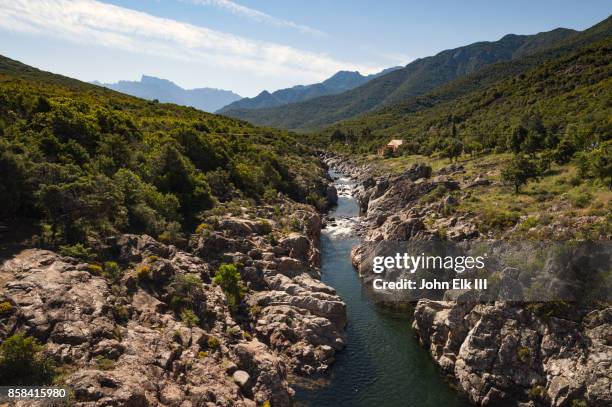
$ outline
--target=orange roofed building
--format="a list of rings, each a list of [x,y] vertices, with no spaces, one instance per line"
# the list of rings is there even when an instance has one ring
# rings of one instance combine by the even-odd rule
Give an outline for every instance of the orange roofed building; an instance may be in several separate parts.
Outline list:
[[[394,152],[396,152],[401,145],[403,144],[403,140],[401,139],[393,139],[389,141],[389,142],[386,146],[378,150],[379,155],[383,156],[384,154],[385,149],[390,149]]]

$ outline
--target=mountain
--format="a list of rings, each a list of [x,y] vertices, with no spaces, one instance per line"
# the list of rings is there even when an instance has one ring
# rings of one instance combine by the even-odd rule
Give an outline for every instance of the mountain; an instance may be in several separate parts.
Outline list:
[[[366,83],[371,80],[388,73],[401,68],[402,67],[392,67],[375,74],[364,76],[358,72],[346,71],[339,71],[331,77],[320,83],[308,85],[298,85],[290,88],[278,90],[272,93],[267,91],[263,91],[254,98],[245,98],[234,102],[220,109],[217,113],[232,115],[232,111],[244,109],[254,109],[275,107],[307,100],[326,95],[331,95],[341,93],[353,89]]]
[[[490,65],[504,61],[514,61],[537,53],[557,45],[578,33],[573,30],[559,28],[551,31],[530,35],[507,35],[495,42],[481,42],[441,52],[436,55],[416,60],[402,68],[383,75],[349,91],[334,95],[328,95],[297,103],[288,104],[280,107],[251,110],[242,109],[225,112],[225,114],[259,124],[276,127],[300,130],[320,128],[411,97],[425,94],[440,86],[466,75],[476,72]]]
[[[233,92],[225,90],[210,88],[183,89],[171,81],[150,76],[143,75],[140,81],[120,81],[116,83],[108,84],[102,84],[98,82],[93,83],[99,85],[124,93],[134,96],[150,100],[157,100],[161,102],[173,103],[186,106],[191,106],[204,111],[212,112],[234,101],[241,99],[241,96]]]
[[[532,54],[515,61],[508,61],[492,65],[470,75],[459,78],[424,95],[408,98],[400,103],[390,104],[372,112],[334,124],[323,130],[319,136],[323,142],[337,143],[339,148],[362,153],[371,153],[390,138],[399,138],[407,141],[404,146],[406,153],[430,155],[435,152],[444,154],[450,139],[457,141],[464,152],[507,151],[509,135],[527,134],[521,146],[528,153],[545,149],[571,157],[576,152],[591,149],[609,139],[612,133],[609,102],[612,83],[612,19],[608,19],[594,27],[564,40],[554,49]],[[523,133],[515,131],[523,127]]]

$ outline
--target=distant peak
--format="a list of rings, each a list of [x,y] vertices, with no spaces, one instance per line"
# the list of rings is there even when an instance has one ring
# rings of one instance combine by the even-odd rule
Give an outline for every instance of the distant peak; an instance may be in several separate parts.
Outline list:
[[[143,74],[141,77],[141,83],[168,83],[175,84],[169,80],[165,79],[162,79],[157,77],[145,75]]]

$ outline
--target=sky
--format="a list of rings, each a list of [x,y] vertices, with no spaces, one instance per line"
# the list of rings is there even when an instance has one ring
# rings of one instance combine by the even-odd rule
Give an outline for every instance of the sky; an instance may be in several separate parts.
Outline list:
[[[406,0],[138,0],[0,0],[0,54],[38,68],[87,81],[115,82],[119,80],[139,80],[142,74],[168,79],[185,88],[209,87],[232,90],[243,96],[254,96],[263,90],[271,91],[300,84],[320,82],[340,70],[357,70],[365,75],[391,66],[404,65],[417,58],[433,55],[440,51],[480,41],[495,41],[507,34],[532,34],[561,27],[583,30],[608,17],[612,10],[610,0],[571,1],[525,0],[502,1],[468,0],[411,1]]]

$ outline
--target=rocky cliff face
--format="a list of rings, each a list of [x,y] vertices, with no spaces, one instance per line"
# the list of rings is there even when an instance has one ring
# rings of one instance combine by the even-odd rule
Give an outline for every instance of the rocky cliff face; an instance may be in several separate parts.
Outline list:
[[[499,302],[492,304],[462,304],[421,300],[416,306],[413,326],[421,342],[440,366],[456,380],[459,386],[475,404],[486,406],[518,405],[531,406],[549,405],[554,406],[608,406],[612,404],[610,373],[612,366],[612,307],[594,310],[574,309],[562,317],[552,316],[559,304],[550,306],[541,304],[547,311],[534,309],[534,304],[524,305]]]
[[[559,302],[526,304],[505,302],[484,303],[420,300],[415,307],[413,327],[420,342],[472,403],[484,406],[607,406],[612,404],[612,384],[610,376],[612,369],[612,308],[606,305],[584,306]],[[359,181],[355,193],[364,214],[362,228],[363,243],[353,248],[352,259],[357,270],[368,255],[373,243],[385,240],[447,239],[457,241],[480,238],[476,217],[447,215],[446,208],[454,204],[453,196],[445,194],[434,199],[421,199],[442,185],[445,191],[458,191],[459,196],[475,186],[490,185],[493,181],[481,176],[473,180],[462,177],[462,168],[452,165],[433,173],[429,167],[417,165],[401,174],[372,178],[372,167],[361,167],[338,157],[328,157],[326,161],[331,166]],[[453,293],[447,292],[446,298],[453,299]],[[368,280],[367,274],[359,272],[363,279]]]
[[[223,216],[213,228],[204,228],[192,237],[189,250],[181,250],[144,235],[124,235],[115,242],[116,259],[123,271],[111,279],[98,265],[39,249],[25,250],[2,264],[0,281],[6,282],[0,292],[0,301],[11,305],[0,321],[0,338],[4,339],[16,332],[25,332],[44,344],[44,352],[62,366],[63,382],[74,389],[73,404],[79,406],[256,406],[268,402],[273,406],[291,406],[293,393],[287,380],[289,372],[305,375],[323,371],[333,362],[335,352],[344,347],[345,305],[332,289],[319,281],[319,241],[320,217],[310,206],[292,204],[286,216],[292,215],[293,232],[282,231],[278,223],[251,220],[255,215],[245,210],[240,216]],[[243,303],[232,311],[221,287],[213,283],[213,278],[221,262],[236,264],[248,289]],[[176,303],[189,300],[199,323],[177,315]],[[269,231],[277,232],[279,239],[270,239]],[[259,207],[258,212],[274,209]]]

